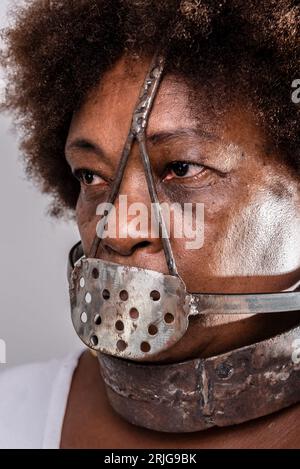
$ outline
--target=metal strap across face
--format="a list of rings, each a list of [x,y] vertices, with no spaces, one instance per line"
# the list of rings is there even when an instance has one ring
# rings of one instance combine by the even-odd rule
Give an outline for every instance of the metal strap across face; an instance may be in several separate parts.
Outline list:
[[[201,314],[250,314],[283,312],[300,310],[300,292],[267,293],[263,294],[213,294],[189,293],[178,273],[170,241],[160,206],[146,144],[146,132],[150,114],[161,80],[164,68],[164,58],[158,55],[154,57],[139,96],[133,115],[131,127],[122,153],[108,202],[108,207],[114,203],[118,195],[126,166],[134,141],[138,142],[151,200],[159,227],[169,275],[149,270],[121,265],[101,260],[97,256],[109,214],[109,208],[100,222],[90,253],[85,257],[80,243],[73,248],[69,257],[69,279],[72,321],[78,335],[89,348],[108,354],[134,360],[149,358],[171,347],[182,338],[188,328],[189,317]]]

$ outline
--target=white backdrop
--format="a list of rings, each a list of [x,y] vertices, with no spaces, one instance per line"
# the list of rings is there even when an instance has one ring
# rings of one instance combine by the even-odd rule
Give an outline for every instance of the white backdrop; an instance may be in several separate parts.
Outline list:
[[[59,357],[81,346],[71,324],[66,276],[66,266],[68,250],[79,238],[75,224],[51,219],[47,214],[49,199],[41,195],[25,178],[18,145],[18,136],[12,132],[12,122],[8,116],[0,116],[0,150],[1,156],[0,211],[1,217],[0,260],[0,345],[6,344],[6,365],[0,364],[0,370],[6,367],[27,362],[44,360],[54,357]],[[3,28],[7,23],[6,9],[12,0],[0,0],[0,27]]]

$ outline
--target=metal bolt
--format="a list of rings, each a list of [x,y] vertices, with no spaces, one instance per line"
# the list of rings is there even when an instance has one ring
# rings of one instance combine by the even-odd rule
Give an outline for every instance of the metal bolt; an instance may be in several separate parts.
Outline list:
[[[216,373],[218,377],[222,379],[226,379],[230,377],[233,373],[234,370],[232,365],[228,363],[225,362],[220,364],[216,367]]]

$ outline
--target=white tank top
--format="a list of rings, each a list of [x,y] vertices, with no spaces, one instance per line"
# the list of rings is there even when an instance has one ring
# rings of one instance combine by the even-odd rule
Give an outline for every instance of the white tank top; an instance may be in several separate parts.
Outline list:
[[[60,444],[62,428],[73,375],[80,356],[83,352],[82,348],[61,360],[56,359],[43,363],[28,364],[0,372],[0,449],[58,449]]]

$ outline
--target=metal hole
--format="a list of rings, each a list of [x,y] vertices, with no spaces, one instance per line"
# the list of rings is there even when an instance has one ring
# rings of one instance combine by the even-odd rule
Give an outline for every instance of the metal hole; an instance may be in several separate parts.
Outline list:
[[[157,326],[156,326],[153,324],[151,324],[148,328],[148,333],[153,336],[157,334],[158,330]]]
[[[94,323],[97,325],[101,325],[102,321],[101,316],[98,314],[96,314],[94,318]]]
[[[124,329],[124,323],[120,320],[118,320],[115,325],[115,326],[117,330],[118,331],[122,332]]]
[[[124,351],[127,347],[127,345],[125,341],[121,340],[120,339],[117,343],[117,348],[120,352]]]
[[[138,310],[134,307],[132,309],[131,307],[129,314],[131,318],[131,319],[135,320],[138,319],[139,315],[139,314]]]
[[[92,346],[96,347],[98,344],[98,337],[95,335],[93,335],[90,340]]]
[[[80,280],[80,287],[83,288],[84,288],[85,284],[85,280],[84,277],[81,277]]]
[[[99,277],[99,272],[97,268],[94,268],[92,271],[92,276],[94,279],[98,279]]]
[[[81,321],[82,323],[86,323],[88,318],[87,317],[86,311],[85,313],[84,311],[81,315]]]
[[[109,290],[105,289],[104,289],[102,293],[102,294],[104,300],[108,300],[110,298],[110,294]]]
[[[164,317],[165,322],[168,324],[169,324],[173,323],[175,318],[174,319],[174,315],[170,313],[166,313]]]
[[[121,300],[123,301],[127,301],[128,300],[128,296],[129,296],[127,291],[126,290],[122,290],[120,293],[120,295],[119,295]]]
[[[150,344],[147,342],[143,342],[141,343],[141,347],[140,347],[142,352],[147,353],[151,350]]]
[[[85,298],[86,303],[90,304],[92,300],[92,297],[90,293],[88,293],[90,292],[86,293]]]
[[[151,297],[153,301],[159,301],[160,299],[160,294],[157,290],[153,290],[150,294],[150,298]]]

